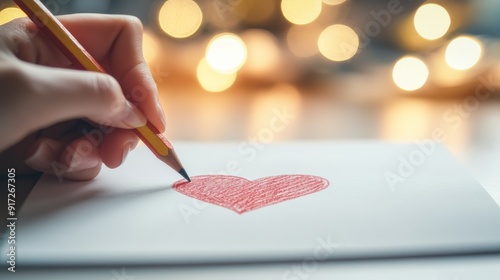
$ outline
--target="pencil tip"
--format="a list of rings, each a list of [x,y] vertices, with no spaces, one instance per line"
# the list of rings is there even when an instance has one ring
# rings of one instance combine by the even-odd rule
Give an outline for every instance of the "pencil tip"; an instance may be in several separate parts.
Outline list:
[[[177,172],[184,177],[188,182],[191,182],[191,180],[184,168],[183,168]]]

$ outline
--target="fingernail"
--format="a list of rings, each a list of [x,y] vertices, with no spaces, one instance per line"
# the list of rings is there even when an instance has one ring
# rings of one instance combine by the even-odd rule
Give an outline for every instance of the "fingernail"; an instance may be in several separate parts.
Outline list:
[[[135,106],[134,106],[129,102],[127,101],[128,110],[128,114],[126,116],[122,121],[126,124],[134,128],[139,127],[146,125],[147,120],[143,113]]]
[[[73,154],[68,166],[67,172],[76,172],[96,167],[99,163],[99,160],[95,157],[89,157],[90,153],[89,149],[92,149],[92,146],[88,147],[82,144],[83,145],[78,145]],[[92,145],[89,142],[88,145]]]
[[[156,105],[159,116],[160,114],[160,119],[162,123],[164,129],[165,127],[166,129],[166,124],[165,115],[164,111],[159,101]],[[162,132],[164,131],[159,131]]]
[[[124,145],[123,150],[123,154],[121,163],[123,163],[126,159],[129,153],[132,149],[133,148],[133,144],[132,143],[128,143]]]
[[[41,142],[38,146],[34,152],[25,160],[25,164],[31,167],[32,168],[41,170],[50,167],[51,163],[51,150],[49,146],[45,143]]]

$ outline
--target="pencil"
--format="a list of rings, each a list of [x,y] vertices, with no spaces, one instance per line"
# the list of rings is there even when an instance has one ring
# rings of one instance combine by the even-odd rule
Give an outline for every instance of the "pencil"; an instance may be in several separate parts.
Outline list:
[[[41,3],[37,0],[13,0],[26,14],[33,22],[57,47],[74,65],[82,70],[92,71],[106,73],[104,69],[99,64],[83,47],[52,13]],[[134,130],[139,137],[158,158],[180,174],[187,180],[191,181],[188,175],[179,160],[172,146],[168,140],[148,121],[147,124]]]

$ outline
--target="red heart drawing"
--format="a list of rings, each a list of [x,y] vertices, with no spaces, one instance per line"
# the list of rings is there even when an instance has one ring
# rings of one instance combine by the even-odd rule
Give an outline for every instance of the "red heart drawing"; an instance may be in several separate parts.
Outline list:
[[[227,208],[240,214],[263,207],[289,200],[317,192],[324,189],[329,186],[329,182],[325,179],[317,176],[305,175],[282,175],[262,178],[252,181],[236,176],[214,175],[206,175],[204,176],[193,176],[190,183],[185,180],[181,180],[174,183],[173,188],[179,192],[190,197]]]

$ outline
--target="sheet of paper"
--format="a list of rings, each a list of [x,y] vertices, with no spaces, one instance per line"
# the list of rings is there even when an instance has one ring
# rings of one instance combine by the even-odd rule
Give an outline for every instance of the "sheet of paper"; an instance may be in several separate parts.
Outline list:
[[[173,189],[172,184],[181,178],[143,147],[133,152],[123,166],[114,170],[104,170],[95,180],[87,182],[58,181],[56,177],[44,176],[31,193],[20,212],[17,230],[17,265],[146,264],[215,263],[313,259],[424,255],[500,249],[500,209],[473,177],[442,147],[424,146],[419,148],[416,144],[393,144],[374,142],[306,142],[286,143],[257,146],[245,143],[177,143],[176,149],[190,175],[230,174],[253,180],[269,176],[301,174],[319,176],[329,181],[328,187],[310,194],[239,214],[229,209],[194,199]]]

